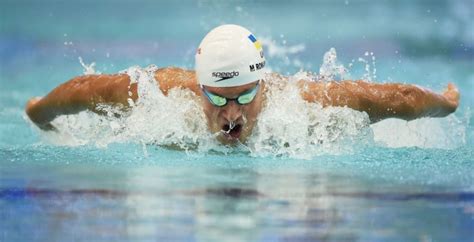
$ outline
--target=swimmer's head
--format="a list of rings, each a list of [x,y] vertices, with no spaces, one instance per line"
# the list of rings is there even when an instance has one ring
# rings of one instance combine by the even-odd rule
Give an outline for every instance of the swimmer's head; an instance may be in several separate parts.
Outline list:
[[[263,82],[265,61],[261,44],[251,32],[241,26],[233,25],[222,25],[210,31],[203,39],[196,53],[196,72],[202,95],[203,109],[207,119],[210,131],[216,134],[219,141],[228,144],[244,142],[251,133],[262,107],[264,96],[265,83]]]
[[[264,78],[264,73],[265,59],[262,46],[256,37],[248,30],[242,26],[234,25],[222,25],[213,29],[204,37],[197,50],[195,58],[195,66],[198,82],[202,85],[212,87],[230,87],[239,86],[251,83]]]

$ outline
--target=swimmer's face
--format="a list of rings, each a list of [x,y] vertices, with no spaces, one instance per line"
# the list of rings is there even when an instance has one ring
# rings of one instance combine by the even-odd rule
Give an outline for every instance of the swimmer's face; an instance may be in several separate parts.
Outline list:
[[[204,112],[208,122],[208,126],[211,132],[218,134],[217,139],[224,144],[233,144],[240,140],[243,144],[251,133],[254,126],[255,126],[258,114],[261,112],[263,100],[263,96],[265,85],[263,81],[260,81],[257,89],[257,93],[254,98],[250,103],[243,105],[238,104],[236,100],[230,100],[224,107],[219,107],[211,103],[202,90],[201,94]],[[237,98],[241,95],[250,91],[256,87],[258,82],[255,82],[244,85],[235,87],[213,87],[203,86],[204,90],[212,94],[231,99]]]

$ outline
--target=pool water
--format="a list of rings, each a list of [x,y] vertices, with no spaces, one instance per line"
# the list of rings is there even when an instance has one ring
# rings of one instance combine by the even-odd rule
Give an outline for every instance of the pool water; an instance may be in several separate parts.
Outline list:
[[[235,1],[185,1],[175,2],[135,1],[87,1],[69,2],[1,1],[0,10],[0,241],[474,241],[474,94],[474,13],[471,1],[304,1],[299,3]],[[439,92],[451,81],[459,87],[462,102],[455,114],[439,119],[422,119],[409,122],[392,119],[369,125],[365,115],[345,108],[322,109],[317,105],[304,104],[292,88],[273,95],[266,111],[261,114],[256,133],[245,146],[233,148],[219,146],[206,131],[204,123],[192,124],[191,120],[199,120],[201,112],[190,112],[198,106],[186,92],[175,92],[166,98],[156,91],[145,73],[155,67],[174,66],[193,69],[195,50],[201,39],[211,28],[223,23],[236,23],[248,27],[263,43],[269,69],[299,79],[311,74],[306,71],[333,74],[335,79],[366,79],[375,82],[401,82],[421,85]],[[27,120],[22,108],[30,97],[43,95],[59,84],[82,73],[94,62],[89,70],[104,73],[126,72],[137,77],[144,98],[127,118],[100,117],[86,112],[57,119],[55,123],[61,130],[60,135],[41,132]]]

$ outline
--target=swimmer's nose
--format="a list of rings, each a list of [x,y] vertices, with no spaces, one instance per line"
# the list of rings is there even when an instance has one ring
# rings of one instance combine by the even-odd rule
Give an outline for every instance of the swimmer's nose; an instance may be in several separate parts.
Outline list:
[[[223,117],[229,122],[233,121],[237,121],[242,115],[241,105],[238,104],[234,101],[230,101],[224,108],[223,113]]]

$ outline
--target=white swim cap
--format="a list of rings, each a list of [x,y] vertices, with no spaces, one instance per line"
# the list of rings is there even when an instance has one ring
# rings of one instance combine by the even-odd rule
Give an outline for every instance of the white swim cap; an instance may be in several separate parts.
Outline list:
[[[237,25],[221,25],[208,33],[199,45],[195,58],[195,68],[199,84],[215,87],[230,87],[244,85],[264,78],[264,72],[265,60],[262,45],[249,30]]]

